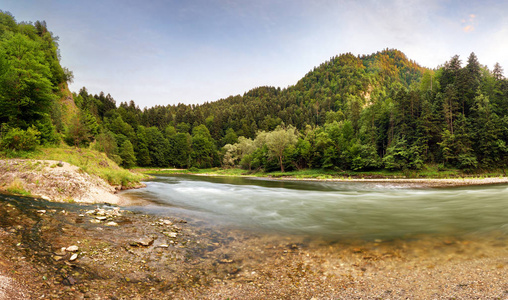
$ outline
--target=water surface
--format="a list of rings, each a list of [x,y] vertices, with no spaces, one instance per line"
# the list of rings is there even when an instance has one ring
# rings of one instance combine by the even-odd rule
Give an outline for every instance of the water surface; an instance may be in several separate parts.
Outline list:
[[[508,185],[502,185],[444,188],[405,188],[393,184],[352,182],[312,182],[220,177],[186,176],[158,176],[147,183],[147,187],[142,189],[127,191],[125,195],[142,198],[152,203],[140,209],[152,212],[171,213],[181,213],[198,216],[214,223],[225,223],[247,229],[330,238],[404,238],[422,234],[441,234],[445,235],[480,234],[496,232],[503,234],[508,233]]]

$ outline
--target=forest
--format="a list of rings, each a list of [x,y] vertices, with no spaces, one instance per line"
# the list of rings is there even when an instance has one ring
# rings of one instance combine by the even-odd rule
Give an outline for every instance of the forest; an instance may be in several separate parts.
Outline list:
[[[90,94],[85,87],[72,94],[66,85],[73,80],[73,72],[61,66],[57,37],[48,30],[44,21],[18,23],[10,13],[0,11],[0,149],[9,156],[21,151],[32,151],[38,147],[58,147],[64,145],[97,149],[124,167],[195,168],[240,168],[253,171],[280,171],[314,169],[365,171],[372,170],[418,170],[430,164],[470,171],[507,168],[508,158],[508,82],[499,63],[490,70],[472,53],[464,61],[457,55],[433,69],[422,67],[399,50],[387,49],[368,55],[341,54],[331,58],[309,72],[294,85],[285,88],[257,87],[243,94],[200,104],[161,105],[140,109],[133,100],[118,102],[108,93]]]

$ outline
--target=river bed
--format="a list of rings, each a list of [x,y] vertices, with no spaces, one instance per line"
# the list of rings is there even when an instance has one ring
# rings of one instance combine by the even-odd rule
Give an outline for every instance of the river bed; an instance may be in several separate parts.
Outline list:
[[[118,208],[108,205],[81,205],[70,203],[53,203],[38,199],[0,194],[0,276],[11,276],[30,299],[363,299],[441,299],[460,298],[505,299],[508,295],[508,236],[506,232],[506,185],[475,186],[455,188],[414,188],[392,183],[374,183],[300,182],[237,178],[182,176],[157,176],[142,189],[125,191],[120,194],[130,198],[132,205],[120,208],[118,217],[114,214],[106,218],[89,213],[98,207],[115,213]],[[71,261],[71,253],[61,253],[62,247],[79,246],[77,259]]]

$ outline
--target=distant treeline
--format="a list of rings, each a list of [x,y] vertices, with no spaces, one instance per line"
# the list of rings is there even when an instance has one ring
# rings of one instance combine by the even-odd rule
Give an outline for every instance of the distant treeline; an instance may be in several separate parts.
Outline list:
[[[57,143],[61,140],[79,147],[91,147],[100,150],[125,167],[139,166],[188,168],[233,167],[264,171],[315,168],[343,170],[369,170],[386,168],[391,170],[418,169],[429,163],[469,170],[505,168],[508,162],[508,84],[498,63],[491,70],[480,64],[473,52],[463,63],[457,55],[434,70],[421,67],[398,50],[388,49],[371,55],[357,56],[347,53],[332,58],[310,72],[294,85],[287,88],[260,87],[243,94],[200,105],[170,105],[139,109],[134,101],[122,102],[117,108],[116,101],[108,94],[90,95],[85,87],[71,97],[65,95],[64,83],[72,78],[72,74],[59,66],[56,40],[42,22],[16,24],[11,15],[0,13],[0,81],[0,121],[4,129],[2,148],[14,149],[13,136],[33,136],[37,143]],[[16,66],[20,56],[9,48],[19,44],[30,45],[21,57],[37,62]],[[28,79],[20,85],[13,83],[13,79],[26,74]],[[40,82],[29,82],[33,78],[40,78]]]

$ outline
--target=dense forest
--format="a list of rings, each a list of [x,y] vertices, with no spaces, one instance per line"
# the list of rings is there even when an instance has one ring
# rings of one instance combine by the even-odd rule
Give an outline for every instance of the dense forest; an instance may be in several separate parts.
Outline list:
[[[73,77],[72,72],[60,66],[57,39],[47,28],[45,22],[17,23],[12,15],[0,11],[0,147],[5,151],[30,151],[41,145],[59,145],[63,143],[77,147],[90,147],[104,152],[119,164],[129,168],[134,166],[187,168],[240,167],[249,170],[280,171],[311,168],[338,170],[416,170],[430,164],[467,170],[506,168],[508,161],[508,83],[499,64],[491,70],[479,62],[475,54],[471,53],[465,62],[457,55],[434,70],[421,67],[398,50],[388,49],[369,55],[356,56],[348,53],[333,57],[308,73],[294,85],[286,88],[258,87],[243,94],[200,105],[162,105],[141,110],[134,101],[117,103],[110,94],[91,95],[84,86],[78,93],[70,94],[66,85]]]

